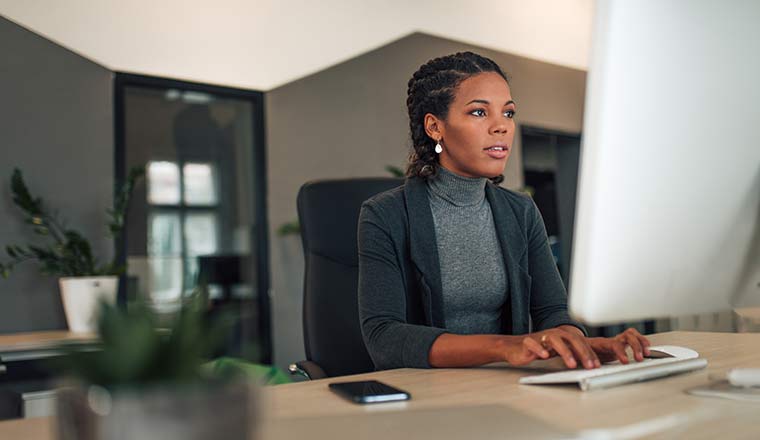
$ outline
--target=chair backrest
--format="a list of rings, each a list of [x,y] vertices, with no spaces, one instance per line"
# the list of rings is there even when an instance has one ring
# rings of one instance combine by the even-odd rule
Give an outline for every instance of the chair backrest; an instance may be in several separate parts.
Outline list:
[[[400,186],[404,180],[397,178],[355,178],[315,181],[304,184],[299,191],[297,203],[305,260],[303,311],[304,342],[306,358],[320,365],[328,376],[338,376],[373,371],[374,367],[362,340],[358,311],[358,260],[357,235],[358,217],[362,203],[376,194]]]

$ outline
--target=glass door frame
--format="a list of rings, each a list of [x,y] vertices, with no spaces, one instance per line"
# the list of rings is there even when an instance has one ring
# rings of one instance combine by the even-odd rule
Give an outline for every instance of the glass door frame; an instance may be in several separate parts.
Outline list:
[[[206,93],[227,98],[249,101],[252,105],[253,161],[251,168],[253,175],[252,199],[254,214],[255,228],[253,240],[256,245],[254,250],[256,263],[255,271],[257,282],[257,298],[259,333],[257,340],[261,363],[272,364],[272,351],[270,291],[270,268],[267,202],[267,179],[264,94],[263,92],[156,77],[118,72],[114,72],[114,156],[115,196],[126,178],[125,99],[125,88],[132,86],[157,89],[175,89]],[[127,234],[125,230],[120,243],[116,243],[118,264],[126,264],[127,254]],[[120,277],[118,304],[127,304],[126,277]]]

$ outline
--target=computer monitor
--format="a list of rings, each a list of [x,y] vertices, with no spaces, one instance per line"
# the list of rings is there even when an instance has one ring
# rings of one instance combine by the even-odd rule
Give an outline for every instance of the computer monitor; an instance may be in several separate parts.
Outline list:
[[[727,310],[737,306],[760,305],[760,28],[760,2],[750,0],[721,2],[684,0],[598,0],[587,88],[570,286],[570,311],[578,320],[598,324]]]

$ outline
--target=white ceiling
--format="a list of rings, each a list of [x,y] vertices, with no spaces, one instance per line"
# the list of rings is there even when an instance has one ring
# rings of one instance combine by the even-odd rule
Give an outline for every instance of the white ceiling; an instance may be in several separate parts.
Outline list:
[[[588,64],[594,0],[420,0],[414,1],[384,0],[218,0],[212,1],[190,0],[0,0],[1,15],[113,70],[159,76],[266,91],[379,47],[413,32],[421,32],[584,70]]]

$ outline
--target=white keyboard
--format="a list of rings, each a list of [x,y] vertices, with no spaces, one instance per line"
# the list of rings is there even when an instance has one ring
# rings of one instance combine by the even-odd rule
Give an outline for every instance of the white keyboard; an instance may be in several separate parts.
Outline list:
[[[578,383],[583,391],[608,387],[670,375],[702,368],[707,365],[707,361],[700,358],[696,351],[684,347],[672,346],[652,346],[649,351],[653,354],[668,357],[648,358],[641,362],[632,361],[626,365],[617,362],[605,365],[596,369],[577,369],[524,377],[520,379],[519,384],[547,384]]]

